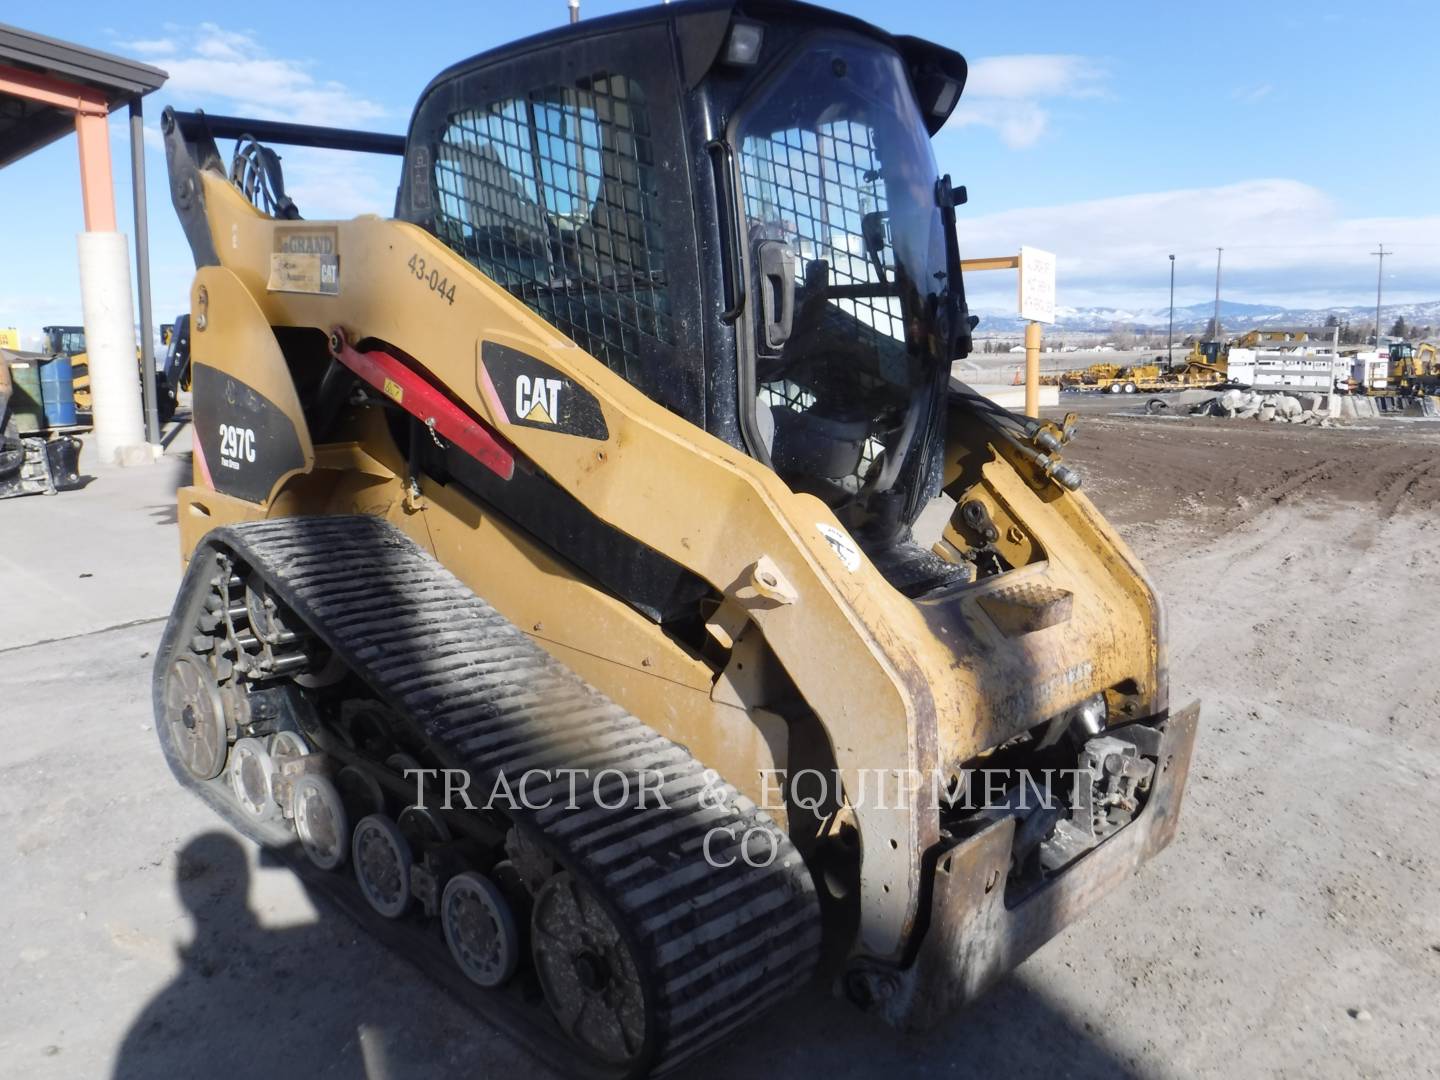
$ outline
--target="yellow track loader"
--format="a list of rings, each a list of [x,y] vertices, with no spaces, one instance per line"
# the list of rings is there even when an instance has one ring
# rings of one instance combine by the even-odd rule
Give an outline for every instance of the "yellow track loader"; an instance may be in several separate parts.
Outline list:
[[[939,174],[930,145],[962,94],[967,65],[955,51],[800,3],[705,1],[580,22],[458,63],[428,85],[404,138],[168,111],[162,119],[174,203],[198,265],[190,297],[195,477],[178,495],[185,576],[154,667],[157,731],[173,772],[237,828],[288,856],[305,880],[568,1073],[611,1077],[663,1072],[726,1041],[788,994],[819,980],[901,1027],[928,1025],[971,1000],[1168,843],[1175,831],[1199,709],[1170,710],[1160,604],[1138,561],[1089,503],[1061,455],[1071,427],[1021,418],[950,382],[950,364],[971,349],[955,222],[965,191]],[[394,220],[307,221],[287,194],[274,143],[396,154],[403,160]],[[955,502],[941,536],[916,539],[916,518],[942,494]],[[215,139],[239,142],[228,170]]]
[[[93,405],[85,327],[78,325],[58,325],[43,327],[45,348],[51,356],[68,356],[73,364],[73,388],[76,406],[86,424],[93,409]],[[173,324],[169,324],[173,335],[163,338],[169,354],[165,368],[156,372],[157,411],[160,424],[168,423],[173,417],[177,406],[177,391],[189,389],[188,381],[177,380],[171,371],[171,360],[176,352]],[[137,365],[143,365],[143,353],[140,347],[136,349]],[[143,366],[139,373],[143,384]]]

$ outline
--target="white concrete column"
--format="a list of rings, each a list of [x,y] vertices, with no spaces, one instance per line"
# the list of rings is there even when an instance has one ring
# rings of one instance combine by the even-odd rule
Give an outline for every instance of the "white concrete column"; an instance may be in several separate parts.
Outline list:
[[[126,235],[118,232],[85,232],[78,235],[79,267],[89,373],[93,402],[93,433],[99,462],[106,464],[132,465],[152,462],[155,456],[145,438]]]

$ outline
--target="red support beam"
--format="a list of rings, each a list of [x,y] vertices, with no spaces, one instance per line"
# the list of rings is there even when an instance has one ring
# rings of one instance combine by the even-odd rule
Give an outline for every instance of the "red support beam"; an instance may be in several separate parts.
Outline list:
[[[96,116],[86,113],[76,114],[76,126],[78,138],[85,226],[87,232],[117,232],[116,212],[110,154],[108,121],[105,115]]]
[[[6,94],[84,115],[108,116],[108,103],[104,95],[95,89],[74,84],[49,76],[0,64],[0,94]]]
[[[109,143],[108,119],[109,105],[104,95],[92,88],[70,83],[50,76],[0,64],[0,95],[6,95],[70,112],[74,115],[79,146],[85,226],[87,231],[114,232],[117,227]]]

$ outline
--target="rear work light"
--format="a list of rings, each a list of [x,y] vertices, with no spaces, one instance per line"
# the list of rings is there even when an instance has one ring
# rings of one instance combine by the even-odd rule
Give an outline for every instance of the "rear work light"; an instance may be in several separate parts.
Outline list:
[[[732,25],[727,41],[724,54],[724,61],[729,64],[740,66],[750,66],[755,64],[758,60],[763,42],[764,31],[762,26],[752,23],[736,22]]]

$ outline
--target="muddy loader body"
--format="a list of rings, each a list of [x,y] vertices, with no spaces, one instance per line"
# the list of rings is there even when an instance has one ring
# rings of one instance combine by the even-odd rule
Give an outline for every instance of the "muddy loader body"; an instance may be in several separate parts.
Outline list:
[[[688,3],[582,23],[479,56],[440,75],[421,97],[405,140],[167,112],[163,122],[175,204],[197,260],[190,312],[196,476],[178,495],[186,578],[156,664],[158,730],[174,771],[240,828],[296,856],[398,946],[573,1068],[615,1075],[667,1069],[725,1038],[782,995],[820,977],[899,1025],[924,1025],[980,993],[1174,835],[1197,709],[1169,710],[1160,606],[1137,560],[1085,499],[1060,455],[1070,428],[1009,415],[948,378],[970,343],[954,220],[964,192],[938,173],[929,145],[964,89],[965,61],[952,51],[797,3]],[[214,141],[219,133],[403,154],[395,218],[310,222],[289,198],[273,150],[246,139],[228,171]],[[942,492],[956,504],[939,540],[921,545],[914,522]]]

